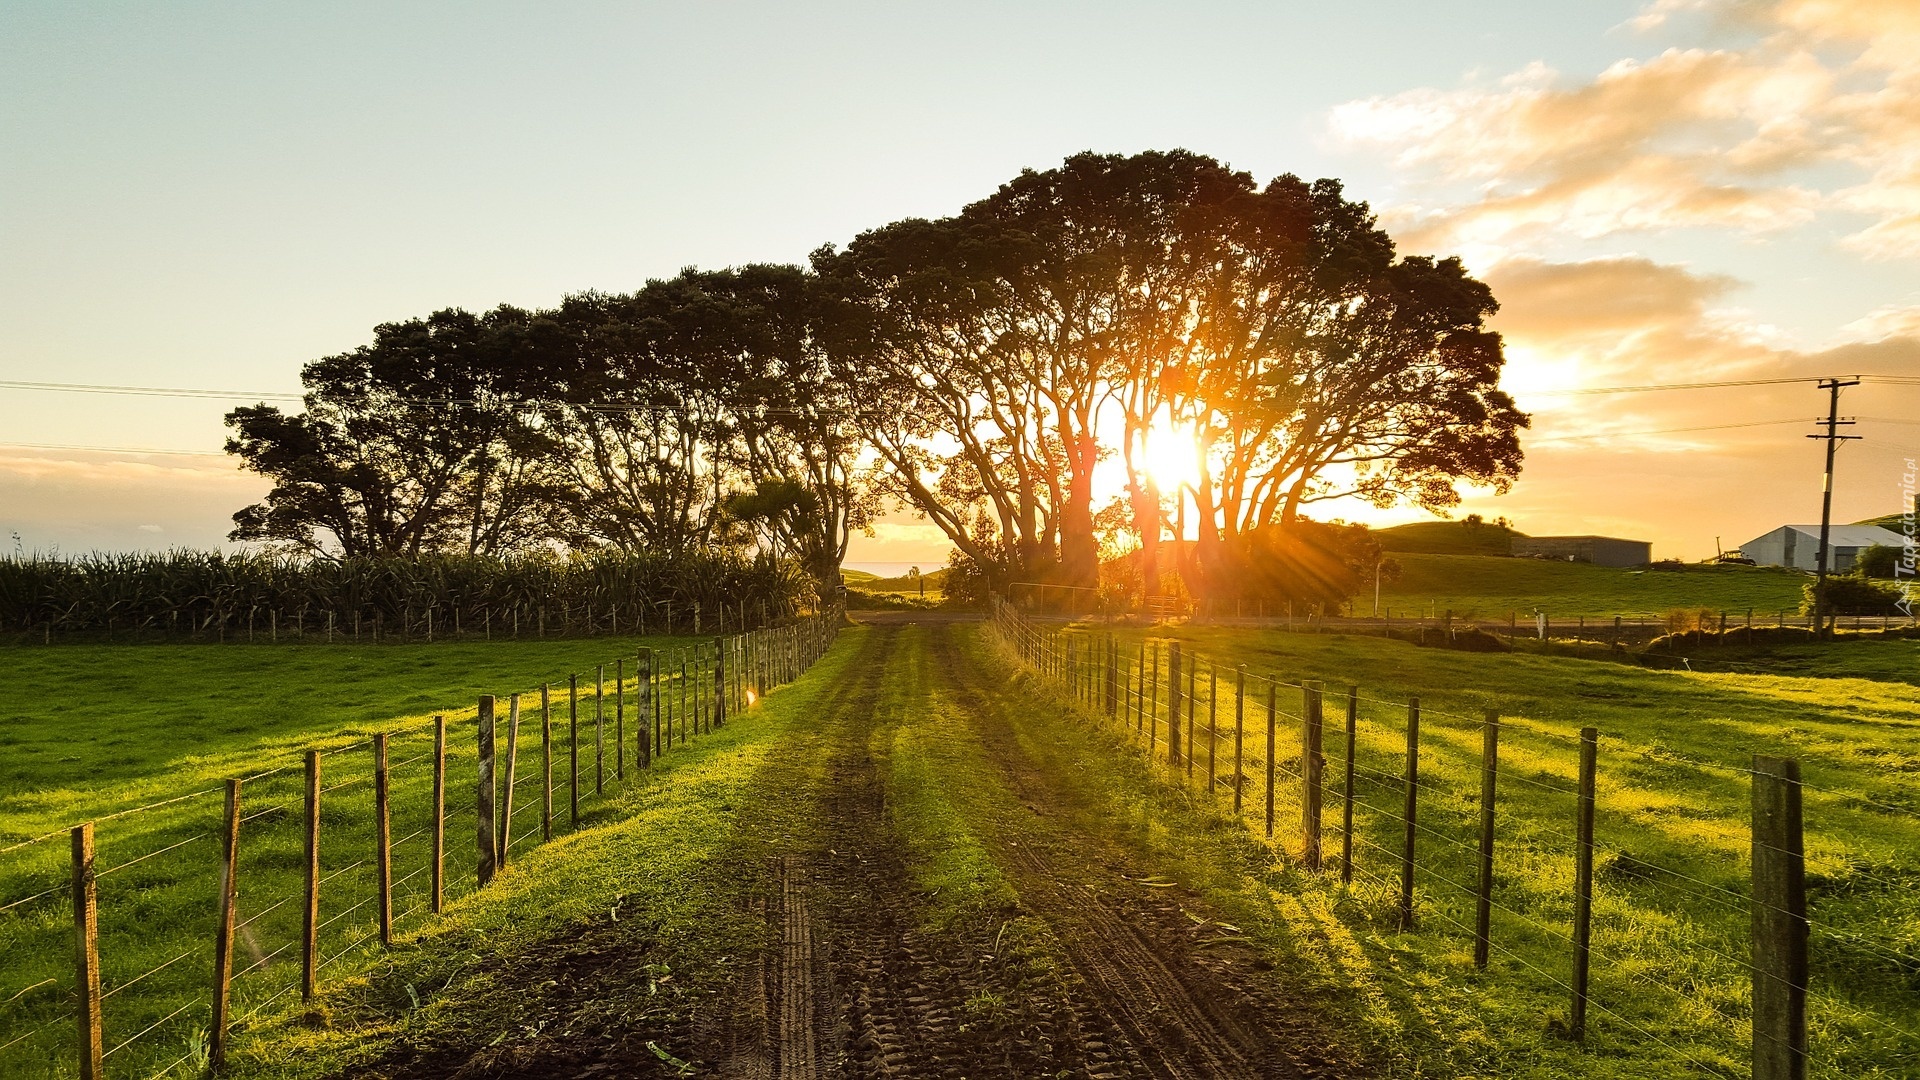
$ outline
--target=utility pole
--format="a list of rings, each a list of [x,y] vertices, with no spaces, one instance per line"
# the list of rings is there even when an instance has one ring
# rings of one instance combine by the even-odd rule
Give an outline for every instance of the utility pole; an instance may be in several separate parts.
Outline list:
[[[1838,416],[1838,404],[1841,388],[1859,385],[1859,379],[1828,378],[1820,381],[1817,386],[1830,392],[1829,414],[1824,422],[1825,432],[1806,436],[1827,441],[1820,540],[1818,549],[1815,603],[1812,630],[1818,638],[1825,624],[1827,603],[1825,585],[1830,563],[1830,524],[1835,456],[1839,443],[1861,437],[1838,434],[1837,427],[1854,425],[1853,418],[1843,419]]]

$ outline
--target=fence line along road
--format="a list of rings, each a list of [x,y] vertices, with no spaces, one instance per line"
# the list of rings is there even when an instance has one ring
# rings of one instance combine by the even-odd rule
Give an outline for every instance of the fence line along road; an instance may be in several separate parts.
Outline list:
[[[1704,1048],[1679,1046],[1628,1015],[1640,1002],[1593,987],[1596,970],[1629,980],[1635,997],[1651,989],[1665,995],[1672,1013],[1708,1016],[1719,1030],[1748,1027],[1747,1054],[1754,1080],[1799,1080],[1823,1049],[1809,1042],[1810,941],[1824,934],[1858,948],[1877,943],[1809,917],[1803,795],[1797,761],[1757,755],[1749,769],[1694,762],[1721,783],[1744,785],[1751,791],[1750,866],[1744,890],[1732,889],[1596,842],[1596,821],[1629,828],[1631,811],[1611,812],[1595,795],[1605,768],[1601,732],[1589,727],[1568,735],[1488,713],[1477,719],[1423,708],[1418,697],[1392,702],[1312,681],[1295,682],[1218,664],[1179,641],[1146,640],[1129,650],[1108,630],[1037,623],[1003,600],[994,602],[990,626],[1013,659],[1093,717],[1113,724],[1171,781],[1213,798],[1201,804],[1241,819],[1279,855],[1315,877],[1337,862],[1339,888],[1353,888],[1355,879],[1391,899],[1401,932],[1431,918],[1472,940],[1472,966],[1485,970],[1496,953],[1565,993],[1566,1019],[1553,1021],[1574,1042],[1587,1040],[1594,1016],[1635,1038],[1665,1047],[1708,1075],[1736,1076]],[[1744,955],[1701,943],[1693,959],[1745,980],[1750,988],[1751,1017],[1719,1006],[1688,984],[1594,945],[1595,856],[1746,933]],[[1507,829],[1524,828],[1526,841],[1560,843],[1574,865],[1565,922],[1549,924],[1501,899],[1497,883]],[[1504,740],[1537,740],[1578,757],[1571,785],[1501,768]],[[1841,1020],[1852,986],[1834,986],[1821,1000],[1831,1031],[1861,1017],[1897,1040],[1908,1061],[1920,1061],[1920,1025],[1882,1018],[1863,1005]],[[1513,818],[1507,805],[1519,797],[1553,800],[1567,827]],[[1827,791],[1827,810],[1899,815],[1920,825],[1913,811]],[[1331,743],[1340,750],[1339,791],[1328,791],[1326,710],[1330,695],[1342,720]],[[1427,775],[1423,752],[1431,745],[1463,765],[1452,788]],[[1423,898],[1420,883],[1439,884],[1471,905],[1471,915],[1457,919],[1443,902]],[[1880,945],[1881,963],[1920,971],[1920,950]],[[1337,811],[1339,854],[1323,850],[1329,795]],[[1909,888],[1892,889],[1910,920],[1920,917]],[[1286,827],[1285,809],[1298,809],[1298,827]],[[1457,877],[1440,872],[1448,864],[1467,868]],[[1382,759],[1380,769],[1359,763],[1370,754]],[[1516,754],[1537,758],[1533,747],[1514,745]],[[1262,787],[1256,799],[1243,797],[1249,783]],[[1381,706],[1363,719],[1362,702]]]
[[[625,776],[629,751],[639,773],[749,709],[769,691],[797,679],[827,652],[844,620],[838,609],[684,647],[637,649],[631,678],[621,656],[610,683],[598,667],[585,686],[568,676],[566,734],[555,738],[553,683],[505,699],[481,696],[473,713],[327,751],[308,749],[295,769],[280,766],[11,845],[0,856],[30,854],[59,835],[70,838],[67,881],[40,888],[0,873],[0,919],[32,918],[35,925],[15,924],[14,954],[38,965],[69,970],[0,996],[0,1076],[32,1062],[33,1075],[163,1075],[182,1065],[218,1069],[240,1024],[296,990],[309,1005],[324,993],[323,973],[364,949],[392,945],[396,923],[443,910],[450,899],[487,887],[527,845],[552,839],[555,787],[566,787],[572,828],[583,823],[577,808]],[[102,869],[96,866],[97,826],[172,807],[191,834]],[[154,909],[169,892],[191,906],[199,895],[211,894],[210,933],[174,937],[140,926],[141,913],[104,880],[137,867],[152,878],[129,883],[141,910]],[[170,958],[136,973],[109,979],[117,954],[138,955],[158,939]],[[49,908],[62,895],[72,901],[63,943]],[[446,843],[449,825],[471,830],[472,846]],[[268,983],[272,971],[297,961],[298,976]],[[207,819],[193,801],[223,793]],[[556,786],[556,755],[566,754],[566,779]],[[636,719],[630,747],[626,726],[630,693]],[[430,745],[396,751],[400,742],[428,738]],[[471,755],[456,749],[460,732],[473,741]],[[538,785],[528,801],[516,798],[517,787]],[[538,738],[520,738],[537,713]],[[541,760],[531,768],[520,757],[536,748]],[[401,839],[392,839],[396,813],[404,816]],[[450,877],[449,861],[471,868]]]

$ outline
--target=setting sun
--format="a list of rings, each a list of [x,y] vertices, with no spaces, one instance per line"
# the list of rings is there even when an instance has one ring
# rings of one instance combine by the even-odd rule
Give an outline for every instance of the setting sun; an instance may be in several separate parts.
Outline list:
[[[1148,432],[1143,452],[1143,468],[1163,493],[1171,493],[1184,486],[1193,485],[1199,478],[1197,448],[1189,429],[1171,424],[1163,419],[1155,422]]]

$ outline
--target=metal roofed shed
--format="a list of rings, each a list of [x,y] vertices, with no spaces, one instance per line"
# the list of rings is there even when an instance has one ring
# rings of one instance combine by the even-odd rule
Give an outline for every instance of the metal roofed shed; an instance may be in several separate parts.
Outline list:
[[[1510,552],[1517,557],[1529,557],[1574,562],[1584,562],[1612,568],[1644,567],[1652,562],[1650,542],[1602,536],[1559,536],[1513,537]]]
[[[1817,524],[1783,525],[1740,546],[1742,553],[1760,565],[1789,567],[1811,572],[1817,571],[1821,527]],[[1903,547],[1907,541],[1903,535],[1882,527],[1866,525],[1832,525],[1829,529],[1830,556],[1828,568],[1829,572],[1844,573],[1851,570],[1860,553],[1874,545]]]

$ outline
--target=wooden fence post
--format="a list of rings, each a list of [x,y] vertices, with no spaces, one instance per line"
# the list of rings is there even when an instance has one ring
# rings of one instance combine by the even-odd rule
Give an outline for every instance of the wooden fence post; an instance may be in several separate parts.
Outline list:
[[[1111,632],[1107,636],[1106,707],[1106,713],[1109,719],[1114,719],[1119,715],[1121,702],[1121,682],[1119,644],[1115,636]]]
[[[1569,1033],[1574,1040],[1585,1040],[1590,966],[1590,946],[1596,774],[1597,770],[1597,729],[1588,727],[1582,729],[1578,781],[1577,842],[1576,857],[1572,991]]]
[[[387,733],[374,734],[374,785],[376,826],[377,924],[382,947],[391,947],[393,922],[390,811],[390,786]]]
[[[716,728],[724,726],[727,714],[726,689],[726,680],[725,673],[728,667],[725,661],[726,643],[725,638],[715,638],[712,643],[713,657],[711,696],[712,700],[712,717],[711,726]]]
[[[1188,657],[1187,662],[1187,781],[1190,785],[1194,779],[1194,701],[1200,700],[1200,657]]]
[[[604,794],[604,740],[603,736],[604,722],[604,664],[596,666],[596,674],[594,708],[594,765],[595,795]]]
[[[541,701],[541,745],[542,793],[541,816],[542,842],[552,840],[552,733],[550,699],[550,684],[544,683],[540,687]]]
[[[651,767],[653,742],[650,736],[649,725],[653,712],[653,681],[652,648],[640,648],[637,653],[636,666],[636,688],[637,766],[643,770]]]
[[[1265,780],[1265,834],[1268,839],[1273,838],[1275,826],[1276,737],[1277,729],[1277,695],[1278,681],[1276,677],[1268,676],[1269,686],[1266,703]]]
[[[507,733],[506,765],[501,799],[500,826],[497,837],[497,868],[504,870],[509,864],[509,850],[512,842],[511,827],[514,808],[517,771],[517,735],[520,724],[519,693],[512,693],[509,699],[509,729]]]
[[[1490,710],[1486,713],[1483,729],[1483,755],[1480,805],[1479,872],[1476,894],[1475,951],[1475,967],[1484,971],[1490,958],[1490,919],[1493,878],[1496,794],[1498,766],[1498,743],[1501,724],[1498,713]]]
[[[1233,804],[1236,817],[1242,813],[1244,777],[1244,732],[1246,668],[1242,665],[1236,668],[1234,731],[1234,767]]]
[[[1147,670],[1146,661],[1146,646],[1144,642],[1138,646],[1138,654],[1136,660],[1136,684],[1133,707],[1137,735],[1144,730]]]
[[[1154,742],[1157,738],[1158,712],[1160,681],[1160,643],[1156,640],[1152,645],[1148,681],[1149,702],[1146,708],[1146,716],[1148,739],[1148,756],[1151,761]]]
[[[495,821],[496,780],[494,771],[495,737],[494,696],[483,695],[478,698],[476,809],[477,881],[480,886],[486,886],[495,875],[497,856]]]
[[[305,880],[302,949],[302,1001],[310,1004],[317,993],[319,887],[319,867],[321,772],[319,750],[307,749],[305,757]]]
[[[1351,686],[1347,699],[1345,723],[1345,754],[1343,766],[1342,851],[1342,883],[1351,885],[1353,871],[1353,822],[1355,799],[1354,785],[1358,706],[1358,686]]]
[[[1399,910],[1399,927],[1403,932],[1414,928],[1414,883],[1418,772],[1419,730],[1419,699],[1415,697],[1409,700],[1407,712],[1404,805],[1404,844],[1402,858]]]
[[[578,674],[570,673],[569,681],[569,829],[577,829],[579,822],[579,801]]]
[[[1180,707],[1179,687],[1182,662],[1182,650],[1178,641],[1169,644],[1169,716],[1168,767],[1178,769],[1182,756],[1179,719]]]
[[[1322,683],[1308,680],[1303,687],[1302,746],[1301,750],[1302,780],[1303,864],[1308,871],[1318,872],[1322,863],[1322,813],[1324,781]]]
[[[1809,923],[1806,914],[1801,780],[1798,760],[1755,755],[1753,764],[1752,883],[1753,1016],[1752,1033],[1753,1080],[1805,1080],[1807,1059],[1806,1005]]]
[[[71,884],[75,937],[76,1007],[80,1076],[85,1080],[102,1080],[104,1059],[100,962],[98,952],[98,923],[93,822],[73,826],[71,833]]]
[[[430,840],[430,884],[432,913],[439,914],[443,910],[444,899],[446,722],[443,715],[435,715],[434,722],[432,817]]]
[[[209,1044],[209,1068],[217,1073],[224,1065],[229,1023],[230,992],[233,972],[232,953],[236,922],[237,894],[237,858],[240,827],[241,780],[229,778],[226,782],[219,907],[216,928],[214,986]]]
[[[624,657],[616,659],[616,718],[614,743],[616,763],[615,774],[616,780],[624,781],[624,764],[625,696]]]
[[[1217,768],[1216,764],[1218,736],[1217,725],[1217,704],[1218,690],[1217,667],[1209,664],[1209,711],[1207,760],[1208,768],[1207,787],[1209,795],[1214,794],[1217,778]]]

